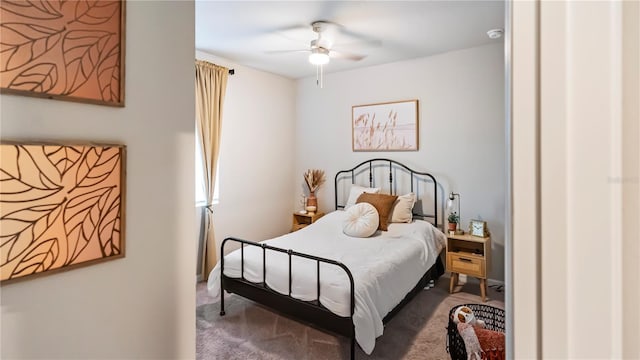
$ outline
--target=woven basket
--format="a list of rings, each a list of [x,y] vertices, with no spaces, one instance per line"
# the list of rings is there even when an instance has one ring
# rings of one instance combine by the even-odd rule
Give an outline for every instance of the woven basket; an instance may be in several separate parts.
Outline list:
[[[456,309],[461,306],[467,306],[473,311],[476,318],[484,321],[486,329],[503,332],[505,332],[505,312],[501,309],[487,305],[479,304],[464,304],[460,305],[457,305],[450,310],[447,330],[448,338],[447,350],[450,355],[452,360],[467,360],[467,354],[464,342],[457,329],[457,325],[453,321],[453,316]]]

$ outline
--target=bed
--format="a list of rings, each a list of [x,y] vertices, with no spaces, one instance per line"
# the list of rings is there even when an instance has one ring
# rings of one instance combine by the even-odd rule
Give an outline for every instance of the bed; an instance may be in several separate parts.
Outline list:
[[[356,341],[365,353],[370,354],[375,346],[375,339],[382,334],[385,324],[431,280],[436,279],[445,271],[439,256],[445,245],[446,237],[434,224],[438,224],[438,185],[434,177],[428,173],[415,171],[400,163],[389,159],[370,159],[350,169],[339,171],[335,177],[335,210],[301,230],[259,243],[235,238],[224,239],[221,246],[222,255],[229,243],[240,243],[240,248],[224,256],[209,276],[208,289],[212,296],[220,298],[220,316],[225,315],[223,291],[237,294],[319,328],[348,337],[351,341],[351,358],[354,359]],[[343,188],[356,184],[363,177],[371,189],[384,181],[386,193],[394,194],[410,190],[418,199],[410,214],[413,219],[410,223],[391,223],[386,231],[377,231],[373,236],[366,238],[349,237],[341,231],[346,215]],[[423,210],[427,202],[434,204],[428,214]]]

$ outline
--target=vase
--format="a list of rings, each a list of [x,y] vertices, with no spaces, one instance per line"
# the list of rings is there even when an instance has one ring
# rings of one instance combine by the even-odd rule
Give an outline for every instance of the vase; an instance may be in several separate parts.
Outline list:
[[[314,192],[310,192],[309,196],[307,198],[307,206],[315,206],[317,210],[318,207],[317,200],[317,199]]]

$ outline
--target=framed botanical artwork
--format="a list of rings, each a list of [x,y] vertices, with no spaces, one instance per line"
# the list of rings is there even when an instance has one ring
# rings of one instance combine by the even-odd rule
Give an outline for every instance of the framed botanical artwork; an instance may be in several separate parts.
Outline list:
[[[117,258],[124,257],[125,146],[120,145],[76,144],[43,144],[12,142],[2,142],[0,149],[0,285],[41,275],[52,273]]]
[[[125,0],[74,1],[60,0],[34,1],[6,1],[0,3],[0,92],[91,103],[114,106],[124,106],[125,30]]]
[[[418,151],[418,100],[407,100],[402,101],[372,104],[352,106],[352,151]]]

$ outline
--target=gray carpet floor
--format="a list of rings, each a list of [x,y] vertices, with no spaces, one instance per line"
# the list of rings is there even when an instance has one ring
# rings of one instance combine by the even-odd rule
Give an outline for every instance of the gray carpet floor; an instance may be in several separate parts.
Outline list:
[[[335,335],[329,334],[280,315],[256,303],[233,294],[225,297],[226,317],[219,316],[219,302],[214,303],[206,292],[206,282],[197,284],[196,335],[196,349],[197,359],[204,360],[220,359],[269,360],[296,359],[296,360],[349,359],[350,343],[348,339]],[[377,339],[375,349],[371,355],[367,355],[356,346],[356,358],[365,360],[396,359],[414,360],[421,359],[450,359],[446,349],[446,329],[448,312],[454,306],[466,303],[480,303],[478,280],[471,279],[465,284],[459,285],[453,294],[448,293],[449,277],[443,276],[436,283],[434,288],[422,291],[387,324],[383,335]],[[489,287],[487,305],[504,308],[504,294]]]

